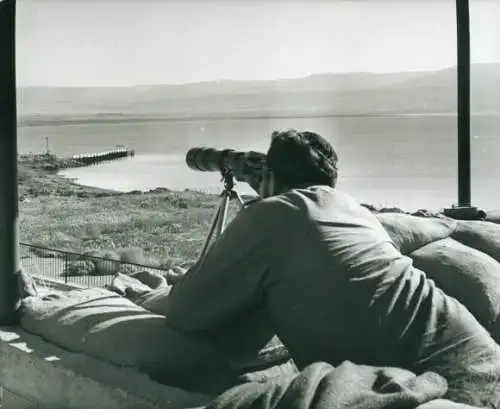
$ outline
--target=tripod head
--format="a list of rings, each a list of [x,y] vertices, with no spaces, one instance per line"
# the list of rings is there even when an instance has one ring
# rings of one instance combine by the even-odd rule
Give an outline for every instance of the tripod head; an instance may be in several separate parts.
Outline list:
[[[235,184],[234,177],[232,170],[228,167],[224,167],[221,171],[222,181],[224,186],[224,190],[227,192],[232,192],[234,188]]]

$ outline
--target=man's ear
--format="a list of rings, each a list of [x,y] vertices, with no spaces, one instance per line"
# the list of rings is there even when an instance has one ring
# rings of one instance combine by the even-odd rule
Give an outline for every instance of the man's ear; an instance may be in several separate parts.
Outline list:
[[[271,196],[272,196],[278,193],[276,190],[276,184],[274,172],[270,171],[269,172],[268,179],[269,177],[268,186],[268,195]]]
[[[259,188],[259,195],[261,198],[265,198],[271,196],[273,192],[273,188],[274,184],[274,176],[270,170],[266,167],[264,167],[262,175],[262,179]]]

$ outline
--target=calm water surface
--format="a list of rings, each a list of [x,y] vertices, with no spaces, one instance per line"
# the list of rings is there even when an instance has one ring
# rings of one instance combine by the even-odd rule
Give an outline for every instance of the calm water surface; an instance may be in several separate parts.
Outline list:
[[[23,153],[44,151],[47,136],[51,150],[60,155],[67,155],[111,149],[119,143],[136,149],[136,157],[84,168],[64,170],[62,174],[75,179],[82,184],[121,190],[145,190],[161,186],[173,189],[196,189],[214,192],[221,189],[218,174],[191,171],[184,163],[186,150],[197,145],[219,148],[266,150],[272,130],[292,127],[313,130],[322,134],[332,142],[339,154],[339,189],[348,192],[360,201],[380,205],[401,206],[410,210],[423,207],[434,208],[448,206],[456,202],[457,166],[456,117],[428,116],[424,117],[363,118],[307,118],[174,122],[149,122],[21,127],[18,132],[19,150]],[[487,208],[500,207],[500,116],[474,116],[472,122],[473,203]],[[241,192],[250,192],[249,186],[238,185]]]

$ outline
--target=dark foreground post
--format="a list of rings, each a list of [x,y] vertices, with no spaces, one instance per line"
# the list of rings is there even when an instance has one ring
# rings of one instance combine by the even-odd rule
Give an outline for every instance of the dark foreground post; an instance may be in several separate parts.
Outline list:
[[[16,320],[15,308],[19,298],[19,293],[17,283],[17,273],[19,269],[18,232],[18,203],[17,180],[17,140],[15,54],[15,0],[0,0],[0,325],[7,325],[14,324]]]
[[[449,209],[445,209],[445,215],[459,219],[479,219],[485,216],[484,212],[480,211],[475,207],[471,207],[471,164],[470,141],[470,120],[471,116],[470,101],[470,23],[469,0],[456,0],[457,42],[457,121],[458,143],[458,206]]]
[[[471,203],[471,168],[470,145],[470,44],[469,9],[468,0],[456,0],[457,29],[457,63],[458,119],[457,123],[458,129],[458,205],[461,207],[470,207]]]

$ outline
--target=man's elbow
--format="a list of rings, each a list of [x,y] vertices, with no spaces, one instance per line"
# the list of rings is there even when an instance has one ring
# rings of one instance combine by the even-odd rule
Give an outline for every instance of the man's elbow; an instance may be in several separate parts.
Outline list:
[[[173,328],[178,329],[185,332],[194,332],[200,330],[197,324],[197,316],[196,311],[192,311],[192,306],[187,305],[183,302],[179,302],[174,298],[169,298],[167,308],[166,319],[167,325]]]
[[[194,325],[192,325],[193,321],[185,319],[175,319],[177,318],[172,319],[172,318],[167,316],[166,322],[167,326],[185,333],[191,333],[199,331],[199,329]]]

